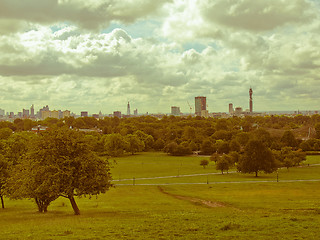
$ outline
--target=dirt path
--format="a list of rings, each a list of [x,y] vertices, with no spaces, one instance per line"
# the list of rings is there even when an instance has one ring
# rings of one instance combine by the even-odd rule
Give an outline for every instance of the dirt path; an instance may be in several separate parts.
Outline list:
[[[210,201],[197,198],[184,196],[172,194],[164,191],[159,185],[158,187],[159,191],[164,194],[171,196],[178,199],[188,201],[198,205],[201,205],[212,208],[221,207],[225,207],[226,205],[222,203],[216,202],[212,202]]]

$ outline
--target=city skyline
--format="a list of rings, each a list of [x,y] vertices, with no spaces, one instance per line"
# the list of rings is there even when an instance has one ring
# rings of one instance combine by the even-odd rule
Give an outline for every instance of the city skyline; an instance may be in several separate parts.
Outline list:
[[[207,96],[208,112],[228,112],[229,102],[248,110],[248,90],[251,86],[254,91],[254,112],[274,111],[319,110],[320,52],[320,2],[315,0],[227,1],[223,0],[201,1],[164,0],[158,1],[115,1],[106,0],[92,1],[53,1],[33,0],[29,1],[5,0],[0,3],[0,108],[8,111],[19,112],[23,109],[29,109],[32,103],[38,109],[42,106],[48,105],[55,109],[68,109],[73,112],[87,111],[91,113],[120,111],[126,114],[127,110],[126,102],[130,102],[131,112],[135,109],[139,109],[139,113],[169,113],[171,106],[177,106],[185,113],[189,112],[188,102],[193,102],[195,96]]]

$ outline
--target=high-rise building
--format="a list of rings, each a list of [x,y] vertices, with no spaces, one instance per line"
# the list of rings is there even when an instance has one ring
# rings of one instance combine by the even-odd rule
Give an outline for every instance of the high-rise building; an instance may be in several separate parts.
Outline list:
[[[121,118],[121,111],[114,111],[113,114],[114,118],[115,117]]]
[[[5,110],[4,109],[0,109],[0,116],[5,116]]]
[[[250,109],[249,110],[251,114],[253,111],[253,102],[252,97],[253,91],[251,87],[250,86],[249,93],[249,98],[250,96],[249,101],[249,107]]]
[[[204,110],[206,110],[206,97],[200,96],[196,97],[195,98],[195,115],[197,116],[201,116],[201,112]]]
[[[51,111],[50,112],[50,117],[53,118],[59,119],[59,111],[55,110]]]
[[[50,110],[41,110],[41,119],[45,119],[51,117],[51,113]]]
[[[30,109],[30,117],[33,118],[35,117],[34,112],[34,106],[33,103]]]
[[[127,109],[127,114],[129,117],[130,113],[130,104],[128,100]]]
[[[81,117],[88,117],[88,112],[86,111],[82,111],[81,113]]]
[[[231,103],[229,103],[229,114],[233,114],[234,112],[233,104]]]
[[[134,112],[134,116],[138,116],[138,109],[135,109]]]
[[[62,118],[66,117],[70,117],[70,111],[68,110],[66,110],[62,112]]]
[[[22,114],[23,118],[29,118],[29,110],[27,109],[23,109],[23,110]]]
[[[171,109],[171,115],[178,116],[180,116],[180,107],[172,106]]]

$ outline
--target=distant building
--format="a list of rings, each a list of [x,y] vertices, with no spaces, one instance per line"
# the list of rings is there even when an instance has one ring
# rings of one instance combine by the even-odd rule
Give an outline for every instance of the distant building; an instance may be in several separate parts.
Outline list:
[[[172,106],[171,109],[171,115],[178,116],[180,116],[181,112],[180,111],[180,107]]]
[[[253,91],[251,87],[249,90],[249,107],[250,109],[249,110],[251,114],[253,111],[253,101],[252,97]]]
[[[88,112],[86,111],[82,111],[81,113],[81,117],[88,117]]]
[[[93,119],[94,118],[99,119],[99,114],[92,114]]]
[[[235,110],[235,114],[238,115],[242,114],[243,112],[243,111],[242,107],[236,107]]]
[[[50,110],[42,110],[40,111],[41,113],[41,119],[45,119],[51,117],[51,113]]]
[[[202,110],[201,113],[201,117],[209,118],[207,117],[209,117],[209,113],[208,110]]]
[[[62,118],[66,117],[70,117],[70,111],[68,110],[66,110],[62,112]]]
[[[55,110],[51,111],[50,112],[50,117],[53,118],[59,119],[59,111]]]
[[[45,106],[41,109],[39,110],[38,114],[38,118],[44,119],[43,116],[42,112],[45,111],[49,111],[49,106],[47,105]]]
[[[229,105],[229,114],[233,114],[234,112],[233,104],[231,102]]]
[[[114,111],[113,113],[113,117],[116,117],[121,118],[121,111]]]
[[[0,116],[5,116],[5,110],[1,109],[0,110]]]
[[[128,101],[127,108],[127,115],[130,116],[130,103]]]
[[[197,116],[201,116],[201,112],[204,110],[208,110],[206,108],[206,97],[200,96],[196,97],[195,98],[195,115]]]
[[[24,118],[29,118],[29,110],[27,109],[23,109],[22,116]]]
[[[34,110],[34,106],[33,103],[30,109],[30,117],[33,118],[35,117]]]
[[[48,130],[48,127],[47,126],[43,126],[39,125],[37,126],[32,128],[31,131],[37,133],[42,132]]]
[[[135,109],[134,112],[134,116],[138,116],[138,109]]]

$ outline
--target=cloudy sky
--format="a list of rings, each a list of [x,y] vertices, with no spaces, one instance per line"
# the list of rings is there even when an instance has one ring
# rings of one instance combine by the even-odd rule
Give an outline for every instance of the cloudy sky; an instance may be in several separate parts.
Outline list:
[[[118,110],[125,112],[127,101],[141,113],[170,112],[170,106],[179,106],[183,112],[189,112],[188,102],[194,106],[194,96],[207,96],[208,112],[227,112],[229,103],[248,109],[248,89],[253,87],[254,110],[259,111],[284,110],[318,110],[320,101],[320,1],[314,0],[120,0],[0,0],[0,108],[16,112],[35,104],[36,110],[47,104],[52,109],[68,109],[77,113],[86,110],[91,114],[101,111],[106,114]]]

